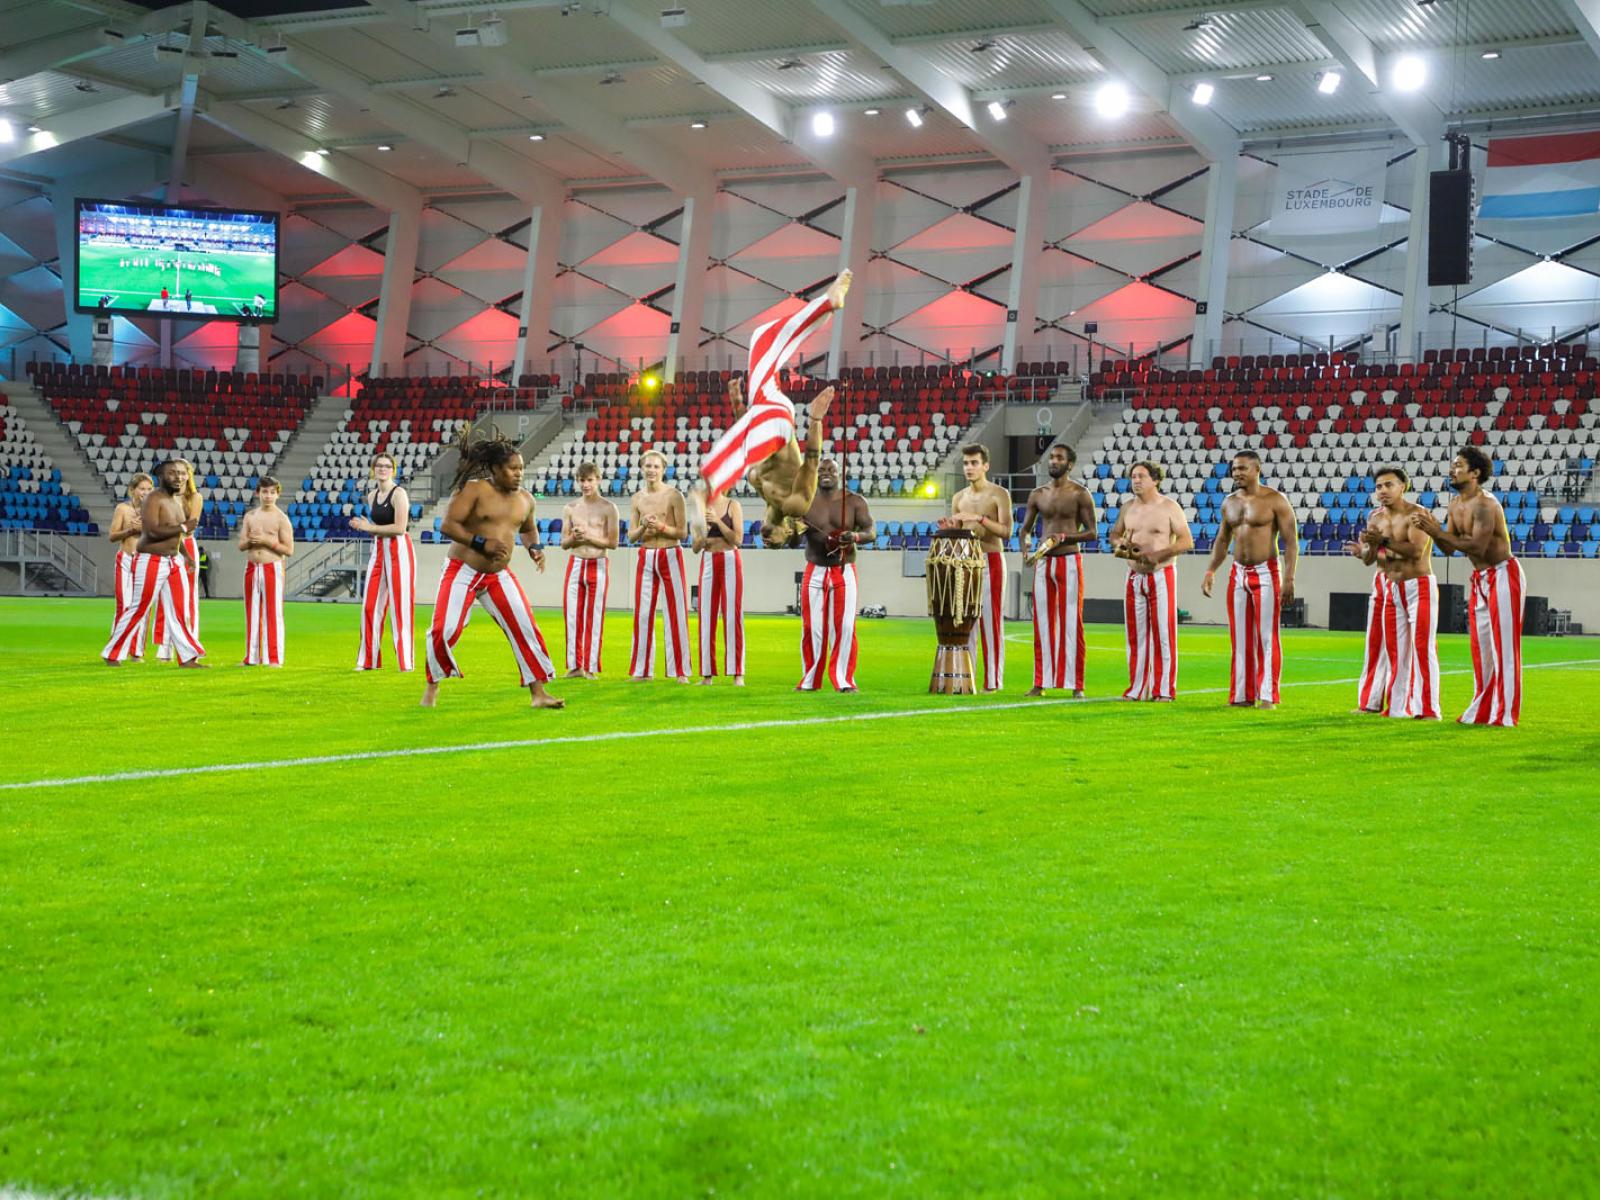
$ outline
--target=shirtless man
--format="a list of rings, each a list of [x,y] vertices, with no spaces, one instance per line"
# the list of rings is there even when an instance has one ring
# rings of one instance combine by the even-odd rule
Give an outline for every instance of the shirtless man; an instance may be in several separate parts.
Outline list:
[[[198,661],[206,652],[190,628],[187,616],[189,578],[178,548],[195,527],[187,516],[181,497],[189,481],[187,464],[177,459],[163,463],[156,473],[159,483],[146,497],[140,511],[141,530],[134,554],[130,599],[101,655],[109,666],[120,666],[140,643],[145,619],[154,605],[163,614],[171,645],[182,668],[202,668],[207,665]]]
[[[1221,524],[1202,584],[1202,593],[1210,598],[1215,574],[1231,544],[1233,552],[1227,594],[1231,649],[1230,705],[1271,709],[1279,703],[1282,658],[1279,623],[1282,605],[1293,600],[1298,556],[1298,520],[1286,496],[1260,482],[1261,461],[1257,452],[1247,450],[1234,455],[1230,469],[1234,492],[1223,502]]]
[[[108,538],[118,548],[114,562],[115,577],[114,584],[115,611],[113,629],[133,597],[133,565],[142,528],[140,513],[144,502],[154,488],[154,480],[148,474],[140,473],[133,476],[128,485],[127,500],[118,504],[114,511]],[[132,649],[131,657],[136,661],[143,661],[143,631]]]
[[[1010,492],[987,479],[990,463],[988,448],[978,442],[962,447],[963,474],[969,484],[953,496],[951,517],[942,526],[967,529],[978,535],[986,561],[986,576],[981,613],[969,639],[968,650],[975,662],[981,645],[983,655],[983,691],[992,692],[1002,689],[1004,681],[1004,633],[1005,543],[1012,533],[1013,517]]]
[[[1344,549],[1367,565],[1378,565],[1369,602],[1365,657],[1358,692],[1358,712],[1402,718],[1440,719],[1437,647],[1438,587],[1431,568],[1431,538],[1410,520],[1422,508],[1406,499],[1410,479],[1402,468],[1387,465],[1374,470],[1376,506],[1359,541],[1346,543]]]
[[[580,496],[564,508],[560,546],[569,552],[563,591],[567,678],[598,678],[601,671],[603,633],[609,578],[608,552],[619,545],[619,513],[614,504],[600,496],[600,471],[594,463],[584,462],[575,472]]]
[[[1129,700],[1172,701],[1175,697],[1177,669],[1177,612],[1175,559],[1193,548],[1193,539],[1185,514],[1175,501],[1159,492],[1165,471],[1152,461],[1135,463],[1128,474],[1134,499],[1124,504],[1109,537],[1114,555],[1130,562],[1125,595],[1125,624],[1130,683],[1122,698]]]
[[[689,683],[686,572],[680,543],[686,532],[685,503],[681,493],[663,483],[667,462],[660,450],[646,451],[640,464],[646,483],[631,499],[629,539],[639,546],[635,578],[635,597],[630,676],[635,679],[653,679],[655,652],[655,615],[658,604],[663,605],[665,675]]]
[[[743,686],[745,669],[744,578],[740,548],[744,526],[742,504],[726,494],[710,503],[705,537],[692,545],[700,554],[697,615],[700,685],[710,685],[717,675],[716,634],[719,620],[723,630],[723,670],[736,686]]]
[[[839,464],[830,458],[819,465],[817,495],[803,522],[793,527],[788,544],[804,543],[806,565],[801,585],[802,643],[803,676],[795,691],[819,690],[824,674],[839,693],[857,691],[854,673],[858,650],[855,623],[858,606],[856,546],[876,539],[875,523],[862,496],[842,489]]]
[[[178,549],[178,564],[185,572],[186,619],[191,639],[198,640],[200,626],[198,561],[199,549],[195,531],[200,524],[205,504],[205,495],[198,490],[193,464],[184,459],[174,460],[185,468],[186,482],[179,498],[183,508],[187,533],[182,537]],[[157,645],[157,658],[163,662],[173,657],[173,647],[167,633],[164,606],[155,610],[153,635]]]
[[[1069,477],[1076,460],[1075,449],[1058,443],[1048,451],[1047,467],[1052,482],[1030,492],[1020,538],[1025,564],[1034,567],[1033,614],[1035,664],[1033,688],[1026,694],[1041,697],[1047,688],[1072,689],[1074,699],[1083,698],[1086,638],[1082,618],[1083,596],[1082,543],[1095,539],[1097,526],[1094,502],[1089,492]],[[1029,551],[1030,535],[1037,529],[1044,536],[1037,549]]]
[[[794,534],[796,522],[805,515],[816,493],[816,466],[822,447],[822,423],[835,392],[827,387],[809,405],[810,432],[804,456],[796,440],[794,404],[776,388],[778,373],[811,334],[844,305],[853,277],[848,269],[839,274],[825,293],[785,319],[760,325],[752,338],[749,365],[749,407],[745,409],[738,380],[730,380],[729,395],[738,418],[707,455],[701,467],[702,477],[690,490],[691,521],[696,543],[705,537],[704,499],[726,493],[744,476],[768,504],[763,535],[769,546],[784,546]],[[777,530],[787,519],[791,528],[781,533]]]
[[[1408,517],[1413,526],[1432,538],[1445,552],[1461,552],[1472,564],[1470,605],[1475,694],[1458,722],[1516,727],[1520,718],[1521,686],[1521,631],[1526,579],[1519,562],[1513,557],[1505,515],[1499,502],[1485,490],[1494,470],[1490,456],[1474,445],[1461,448],[1451,465],[1450,482],[1457,495],[1450,501],[1447,530],[1429,513],[1419,508]]]
[[[420,704],[434,707],[441,679],[463,674],[453,656],[453,648],[467,627],[475,601],[483,604],[508,640],[534,708],[563,708],[565,701],[549,695],[545,687],[555,670],[521,584],[508,565],[518,536],[538,571],[544,572],[545,556],[539,541],[533,496],[522,489],[524,461],[514,442],[498,436],[473,441],[468,428],[460,441],[461,460],[452,484],[452,499],[440,527],[452,544],[442,572],[427,642],[427,684]]]
[[[245,514],[239,525],[238,547],[247,557],[243,595],[246,620],[246,655],[241,665],[282,667],[284,652],[283,589],[284,579],[284,559],[294,553],[294,537],[292,524],[286,514],[277,507],[282,487],[274,477],[266,476],[259,480],[257,494],[259,505]]]

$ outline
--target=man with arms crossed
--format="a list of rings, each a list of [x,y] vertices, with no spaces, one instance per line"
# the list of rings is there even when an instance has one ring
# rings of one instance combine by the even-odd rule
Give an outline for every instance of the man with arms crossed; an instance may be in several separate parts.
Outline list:
[[[1069,477],[1077,456],[1072,448],[1058,443],[1049,449],[1047,466],[1052,482],[1030,492],[1021,535],[1024,562],[1033,566],[1034,686],[1027,694],[1040,697],[1048,689],[1072,689],[1074,699],[1083,697],[1086,641],[1082,617],[1083,601],[1082,543],[1096,538],[1096,513],[1090,493]],[[1036,527],[1044,535],[1037,549],[1029,551],[1030,536]]]
[[[156,472],[159,484],[145,499],[140,515],[141,531],[134,558],[130,600],[101,655],[109,666],[119,666],[132,654],[143,635],[144,621],[154,606],[164,615],[170,643],[182,668],[202,668],[207,665],[198,661],[206,652],[188,626],[188,573],[179,554],[180,545],[193,529],[181,498],[188,481],[188,467],[181,460],[166,461]]]
[[[284,577],[284,559],[294,553],[293,527],[289,519],[277,506],[282,487],[275,478],[268,476],[260,478],[257,491],[259,506],[245,514],[239,526],[238,547],[247,557],[243,596],[246,613],[246,655],[241,665],[282,667],[284,651],[283,591]]]
[[[1232,544],[1233,560],[1226,589],[1231,648],[1229,704],[1273,709],[1279,703],[1282,659],[1280,635],[1280,607],[1293,599],[1298,555],[1298,521],[1285,495],[1260,483],[1260,457],[1248,449],[1233,456],[1230,471],[1234,492],[1223,502],[1221,523],[1202,584],[1203,595],[1211,597],[1215,573]],[[1280,571],[1280,550],[1284,561]]]
[[[1369,602],[1365,657],[1358,690],[1358,712],[1401,718],[1439,719],[1439,670],[1436,647],[1438,590],[1431,566],[1431,539],[1410,520],[1421,508],[1405,498],[1410,479],[1401,467],[1385,466],[1374,470],[1376,506],[1359,541],[1346,543],[1344,549],[1368,565],[1378,565]]]
[[[630,510],[630,540],[639,545],[635,579],[634,615],[630,676],[636,679],[654,678],[655,616],[658,603],[663,606],[665,674],[687,684],[689,673],[686,575],[680,542],[686,532],[685,505],[681,494],[663,482],[667,463],[661,451],[646,451],[640,464],[646,481],[644,487],[633,495]]]
[[[1519,562],[1513,557],[1505,515],[1499,502],[1485,491],[1494,469],[1487,454],[1474,445],[1463,447],[1451,465],[1450,482],[1457,495],[1449,504],[1448,531],[1429,513],[1419,508],[1408,517],[1412,525],[1434,539],[1445,552],[1462,552],[1473,565],[1470,596],[1471,636],[1475,694],[1458,723],[1516,726],[1520,718],[1521,686],[1521,633],[1526,579]]]
[[[876,539],[875,525],[863,497],[842,489],[838,463],[830,458],[819,465],[818,493],[804,520],[792,534],[790,544],[803,540],[806,564],[801,586],[802,644],[803,676],[795,691],[819,690],[824,674],[839,692],[857,691],[854,673],[858,649],[855,628],[857,600],[856,546]]]
[[[603,633],[609,578],[608,552],[619,544],[619,515],[615,505],[599,496],[600,472],[595,463],[585,462],[578,467],[576,474],[580,497],[563,508],[561,546],[569,552],[563,590],[564,608],[566,678],[598,678],[601,671]]]
[[[154,480],[148,474],[138,473],[129,482],[127,500],[118,504],[114,511],[108,538],[118,548],[114,562],[115,578],[114,587],[115,609],[113,629],[127,607],[133,600],[133,568],[142,527],[140,515],[144,501],[155,487]],[[144,636],[142,630],[132,649],[131,657],[136,661],[142,661]]]
[[[981,645],[983,655],[983,691],[990,692],[1001,690],[1004,682],[1004,633],[1005,543],[1011,534],[1013,522],[1011,499],[1008,490],[988,481],[990,457],[985,445],[975,443],[962,447],[963,473],[969,484],[953,497],[950,527],[969,529],[977,535],[986,560],[986,574],[980,618],[973,628],[968,648],[975,660]]]
[[[474,602],[483,604],[509,641],[519,669],[521,685],[529,688],[532,708],[563,708],[565,701],[548,695],[545,686],[555,671],[524,591],[508,564],[518,536],[538,570],[544,570],[544,550],[539,543],[534,498],[521,488],[525,462],[513,441],[497,436],[474,441],[468,428],[460,440],[461,461],[452,484],[452,499],[440,527],[452,544],[443,569],[427,641],[427,684],[420,704],[434,707],[441,679],[462,674],[451,652],[468,625]]]
[[[701,553],[697,621],[700,685],[710,685],[717,674],[716,635],[719,620],[723,631],[723,669],[735,686],[744,686],[745,644],[743,603],[744,581],[740,549],[743,527],[742,505],[727,493],[709,503],[705,538],[696,540],[692,548]]]
[[[1193,538],[1185,515],[1177,503],[1159,491],[1165,473],[1156,463],[1145,461],[1134,464],[1129,473],[1133,499],[1123,505],[1109,537],[1114,555],[1130,561],[1125,594],[1125,625],[1130,682],[1123,699],[1171,702],[1175,697],[1177,670],[1177,616],[1175,559],[1193,548]]]

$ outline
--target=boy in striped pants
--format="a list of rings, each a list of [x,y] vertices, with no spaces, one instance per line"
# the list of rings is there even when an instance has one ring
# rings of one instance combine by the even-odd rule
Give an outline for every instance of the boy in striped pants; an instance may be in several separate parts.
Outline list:
[[[600,474],[597,465],[585,461],[575,473],[581,497],[564,507],[560,545],[569,552],[563,590],[566,678],[599,678],[606,604],[609,582],[608,552],[619,544],[619,515],[615,505],[599,496]]]
[[[239,526],[238,548],[247,556],[243,597],[246,615],[246,655],[241,665],[282,667],[284,651],[284,560],[294,552],[293,528],[288,516],[277,507],[282,488],[275,478],[268,476],[260,478],[257,494],[259,506],[245,515]]]
[[[663,618],[666,675],[688,684],[690,654],[687,623],[687,587],[683,553],[679,543],[687,531],[683,496],[663,483],[666,466],[665,455],[653,449],[644,453],[641,465],[646,485],[632,497],[629,536],[639,546],[634,585],[634,615],[630,676],[636,679],[654,678],[656,609],[660,606]]]

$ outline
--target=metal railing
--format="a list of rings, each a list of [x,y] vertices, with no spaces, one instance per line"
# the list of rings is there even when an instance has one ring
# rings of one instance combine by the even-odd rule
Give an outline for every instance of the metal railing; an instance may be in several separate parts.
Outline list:
[[[316,594],[319,586],[327,582],[331,576],[337,576],[340,584],[349,583],[352,596],[360,593],[359,580],[366,567],[368,539],[342,539],[315,543],[289,561],[286,572],[285,592],[291,599]]]
[[[98,569],[94,560],[71,544],[66,537],[53,531],[31,530],[0,530],[0,562],[17,567],[17,594],[59,594],[72,590],[89,595],[98,595]],[[71,588],[57,586],[62,583],[70,584]]]

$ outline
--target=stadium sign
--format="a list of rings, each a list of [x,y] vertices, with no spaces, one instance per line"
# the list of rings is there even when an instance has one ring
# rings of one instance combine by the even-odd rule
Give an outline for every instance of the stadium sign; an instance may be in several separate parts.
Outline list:
[[[1377,228],[1381,220],[1387,159],[1383,151],[1287,156],[1278,162],[1269,227],[1274,235],[1319,235],[1358,232]]]

